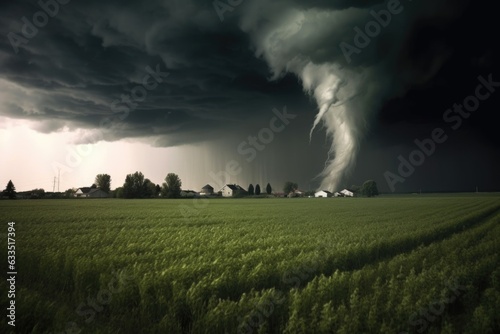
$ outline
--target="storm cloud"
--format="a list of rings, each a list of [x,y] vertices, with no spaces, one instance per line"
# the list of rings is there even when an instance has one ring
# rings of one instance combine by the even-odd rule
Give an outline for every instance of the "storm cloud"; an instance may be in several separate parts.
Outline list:
[[[213,1],[73,1],[67,2],[40,2],[57,4],[57,14],[50,16],[30,39],[23,35],[27,19],[32,25],[42,7],[35,1],[7,1],[0,5],[2,38],[0,44],[0,116],[32,121],[37,131],[49,133],[66,129],[79,131],[78,143],[126,139],[146,139],[153,145],[166,147],[220,140],[222,135],[230,138],[252,131],[270,117],[272,107],[297,106],[301,128],[312,135],[312,148],[326,135],[329,143],[327,162],[321,174],[320,188],[336,190],[355,168],[357,157],[364,140],[373,140],[385,148],[405,140],[405,135],[396,135],[401,124],[409,124],[406,134],[419,135],[417,123],[437,124],[448,103],[455,100],[468,81],[473,85],[476,76],[496,71],[497,42],[491,38],[494,19],[486,1],[312,1],[286,0],[276,1],[242,1],[236,6],[226,3],[232,10],[218,11]],[[468,125],[498,152],[498,140],[488,128],[493,115],[488,111]],[[237,141],[226,146],[236,147]],[[324,153],[324,145],[317,149]],[[25,40],[14,39],[13,34]]]

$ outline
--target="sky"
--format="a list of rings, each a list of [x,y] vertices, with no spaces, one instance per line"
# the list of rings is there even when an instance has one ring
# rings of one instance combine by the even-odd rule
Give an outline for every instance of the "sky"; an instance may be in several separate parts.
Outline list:
[[[302,190],[323,189],[333,191],[375,179],[381,192],[490,191],[500,191],[500,140],[498,134],[500,95],[500,76],[496,10],[491,1],[445,0],[428,1],[264,0],[218,1],[132,1],[24,0],[0,2],[0,189],[11,179],[19,192],[41,187],[48,191],[90,186],[98,173],[111,174],[113,189],[122,185],[126,175],[138,171],[160,185],[168,173],[178,173],[185,189],[199,190],[207,183],[218,189],[226,183],[272,185],[278,192],[286,181],[295,181]]]

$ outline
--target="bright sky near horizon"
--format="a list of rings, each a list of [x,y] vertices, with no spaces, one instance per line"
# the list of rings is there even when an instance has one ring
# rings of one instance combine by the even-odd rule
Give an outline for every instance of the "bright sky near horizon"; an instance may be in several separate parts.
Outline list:
[[[75,145],[71,144],[76,134],[69,132],[60,132],[48,134],[40,133],[27,127],[24,121],[11,121],[2,123],[0,130],[0,154],[4,159],[4,163],[0,164],[0,187],[4,188],[8,181],[12,180],[18,191],[25,191],[41,187],[47,191],[52,191],[54,182],[60,168],[60,192],[68,189],[91,185],[94,181],[95,176],[100,173],[110,174],[112,179],[112,189],[122,185],[126,175],[139,170],[154,183],[161,184],[168,173],[174,172],[180,175],[184,188],[197,190],[203,186],[203,176],[197,177],[200,172],[196,166],[199,162],[194,148],[186,147],[163,148],[151,146],[145,143],[122,140],[115,142],[101,142],[97,144],[83,145]],[[57,180],[55,188],[57,192]]]

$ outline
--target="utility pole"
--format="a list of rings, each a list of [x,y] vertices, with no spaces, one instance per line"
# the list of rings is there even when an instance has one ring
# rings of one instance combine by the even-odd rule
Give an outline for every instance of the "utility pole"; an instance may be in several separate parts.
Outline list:
[[[53,184],[53,193],[55,190],[56,177],[54,177]]]
[[[58,192],[60,192],[60,167],[58,170]]]

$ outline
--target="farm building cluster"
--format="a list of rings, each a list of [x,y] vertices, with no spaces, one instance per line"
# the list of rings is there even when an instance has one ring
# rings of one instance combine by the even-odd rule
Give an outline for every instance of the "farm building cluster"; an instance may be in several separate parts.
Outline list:
[[[342,191],[332,193],[332,192],[326,190],[322,190],[318,191],[315,193],[315,197],[354,197],[355,194],[354,191],[347,189],[340,190]]]
[[[199,191],[189,190],[182,190],[180,194],[182,197],[187,198],[211,196],[232,197],[243,196],[248,195],[248,191],[239,185],[237,184],[225,184],[217,193],[211,185],[207,184]],[[313,197],[319,198],[340,197],[354,197],[355,195],[354,191],[346,189],[336,192],[332,192],[325,190],[316,191],[313,196],[311,192],[309,192],[310,196],[307,196],[305,191],[297,189],[287,194],[283,193],[273,193],[273,196],[277,197]],[[76,190],[73,197],[80,198],[107,198],[111,196],[108,193],[98,188],[92,187],[81,187]]]
[[[211,185],[207,184],[200,191],[188,190],[181,190],[180,194],[180,198],[210,197],[244,197],[249,195],[248,190],[237,184],[226,184],[217,192]],[[322,190],[314,192],[296,189],[288,193],[280,192],[272,192],[269,196],[266,192],[262,192],[262,196],[281,197],[313,197],[320,198],[343,197],[355,197],[355,192],[346,188],[337,192],[331,192],[327,190]],[[90,187],[80,187],[70,193],[65,197],[84,198],[105,198],[116,197],[113,193],[109,193],[93,185]],[[16,198],[21,199],[58,198],[64,197],[64,193],[46,192],[42,189],[35,189],[35,190],[16,193]]]

